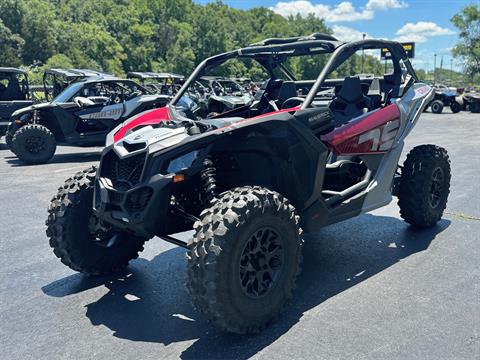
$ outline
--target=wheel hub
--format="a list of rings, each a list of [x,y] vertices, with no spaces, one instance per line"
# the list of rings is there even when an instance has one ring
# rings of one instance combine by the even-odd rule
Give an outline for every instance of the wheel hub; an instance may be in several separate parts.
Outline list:
[[[25,143],[26,150],[30,152],[31,153],[38,153],[44,149],[45,145],[45,143],[42,137],[38,136],[31,136],[26,139],[26,145]]]
[[[245,295],[252,298],[259,298],[265,296],[273,287],[283,267],[284,259],[284,252],[282,244],[281,237],[277,231],[270,227],[262,227],[252,234],[246,244],[240,258],[239,270],[240,284]]]
[[[444,175],[443,170],[439,167],[437,167],[434,171],[432,175],[432,180],[430,190],[429,199],[429,203],[432,208],[436,208],[440,203],[441,197],[442,197],[444,180]]]
[[[107,226],[94,215],[91,215],[89,222],[89,227],[90,237],[93,243],[99,246],[104,247],[112,247],[116,243],[118,236],[117,232],[110,226]]]

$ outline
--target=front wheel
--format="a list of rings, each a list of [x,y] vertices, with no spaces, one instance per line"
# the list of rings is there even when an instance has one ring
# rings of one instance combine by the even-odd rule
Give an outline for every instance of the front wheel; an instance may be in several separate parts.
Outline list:
[[[143,250],[143,245],[146,239],[118,231],[100,222],[93,214],[92,206],[93,200],[93,184],[96,172],[96,168],[92,167],[76,174],[65,182],[51,202],[48,210],[47,227],[46,233],[50,240],[50,244],[55,254],[62,262],[73,270],[92,275],[99,275],[112,273],[126,266],[130,260],[137,258],[139,252]]]
[[[444,105],[442,101],[440,100],[435,100],[431,103],[430,107],[432,112],[436,114],[438,114],[442,113]]]
[[[449,191],[451,174],[450,169],[450,161],[446,150],[440,147],[433,145],[422,145],[416,147],[410,151],[403,166],[398,193],[398,204],[400,208],[401,217],[407,222],[416,227],[430,227],[436,224],[441,218],[446,207]]]
[[[203,211],[194,226],[196,232],[189,248],[188,255],[187,288],[191,296],[195,307],[216,325],[227,331],[238,333],[254,333],[261,330],[277,317],[287,300],[291,297],[300,268],[302,240],[298,217],[293,206],[284,197],[277,193],[264,188],[245,186],[223,193],[213,206]]]
[[[39,164],[48,162],[54,155],[56,148],[56,141],[52,132],[44,126],[36,124],[30,124],[22,127],[15,132],[11,141],[10,149],[16,154],[19,159],[28,164]]]

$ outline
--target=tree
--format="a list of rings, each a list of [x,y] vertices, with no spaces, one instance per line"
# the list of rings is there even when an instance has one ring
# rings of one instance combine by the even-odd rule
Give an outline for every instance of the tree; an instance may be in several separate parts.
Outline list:
[[[13,33],[8,27],[4,25],[3,21],[0,18],[0,64],[4,64],[5,66],[9,66],[16,67],[21,65],[21,58],[20,56],[22,48],[24,44],[24,40],[19,36]]]
[[[459,31],[459,36],[460,40],[453,49],[452,52],[455,57],[461,59],[464,65],[464,69],[469,75],[474,76],[480,74],[480,6],[476,4],[473,4],[466,7],[458,14],[454,16],[451,20],[454,25]]]

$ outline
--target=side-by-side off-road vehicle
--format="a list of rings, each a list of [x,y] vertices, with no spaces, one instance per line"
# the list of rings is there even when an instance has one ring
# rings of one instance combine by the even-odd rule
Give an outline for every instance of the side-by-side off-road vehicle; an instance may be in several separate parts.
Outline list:
[[[127,78],[139,81],[141,85],[145,88],[149,90],[153,93],[173,96],[181,87],[185,79],[183,75],[172,73],[143,72],[142,72],[127,72]]]
[[[202,62],[167,106],[132,117],[110,133],[98,168],[90,168],[68,179],[51,201],[47,223],[47,234],[56,256],[73,270],[95,275],[109,273],[124,266],[143,249],[144,242],[156,236],[187,249],[187,287],[195,307],[214,323],[225,330],[240,333],[258,332],[273,320],[293,293],[302,257],[302,233],[315,232],[325,226],[345,220],[386,205],[396,196],[402,218],[415,227],[432,227],[439,221],[446,206],[450,179],[450,164],[446,149],[433,145],[421,145],[410,150],[402,167],[398,164],[405,140],[433,95],[433,88],[419,81],[400,43],[381,40],[368,40],[344,43],[325,33],[284,39],[269,39],[244,48],[211,57]],[[197,79],[228,61],[244,61],[248,64],[257,63],[265,69],[266,79],[252,103],[211,118],[190,119],[176,109],[177,102]],[[358,50],[388,48],[393,58],[393,73],[376,76],[358,76],[348,73],[348,62]],[[318,61],[318,79],[298,79],[287,67],[296,56],[310,56]],[[195,234],[187,243],[171,235],[193,229]]]
[[[28,76],[26,71],[20,69],[0,67],[0,137],[4,136],[11,116],[15,111],[24,107],[32,105],[34,102],[30,95]]]
[[[51,101],[72,84],[89,78],[100,78],[113,77],[113,75],[104,73],[98,71],[87,69],[78,69],[74,68],[66,69],[52,68],[44,71],[43,78],[43,87],[46,101]]]
[[[91,78],[73,83],[51,101],[47,103],[37,104],[18,110],[12,114],[7,130],[6,139],[11,151],[22,161],[29,164],[47,163],[54,155],[57,144],[84,146],[103,146],[108,133],[126,119],[146,110],[163,106],[168,102],[169,97],[164,95],[153,95],[134,81],[107,76]]]

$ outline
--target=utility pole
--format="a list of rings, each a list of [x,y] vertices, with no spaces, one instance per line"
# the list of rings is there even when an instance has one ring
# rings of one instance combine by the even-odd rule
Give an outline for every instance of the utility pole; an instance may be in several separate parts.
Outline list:
[[[364,73],[364,64],[365,60],[364,58],[365,56],[364,49],[362,46],[362,56],[361,71],[363,75]],[[362,35],[363,40],[365,40],[366,36],[366,35],[364,32]]]
[[[435,52],[434,57],[434,62],[433,77],[433,82],[435,86],[436,83],[436,61],[437,55]]]

